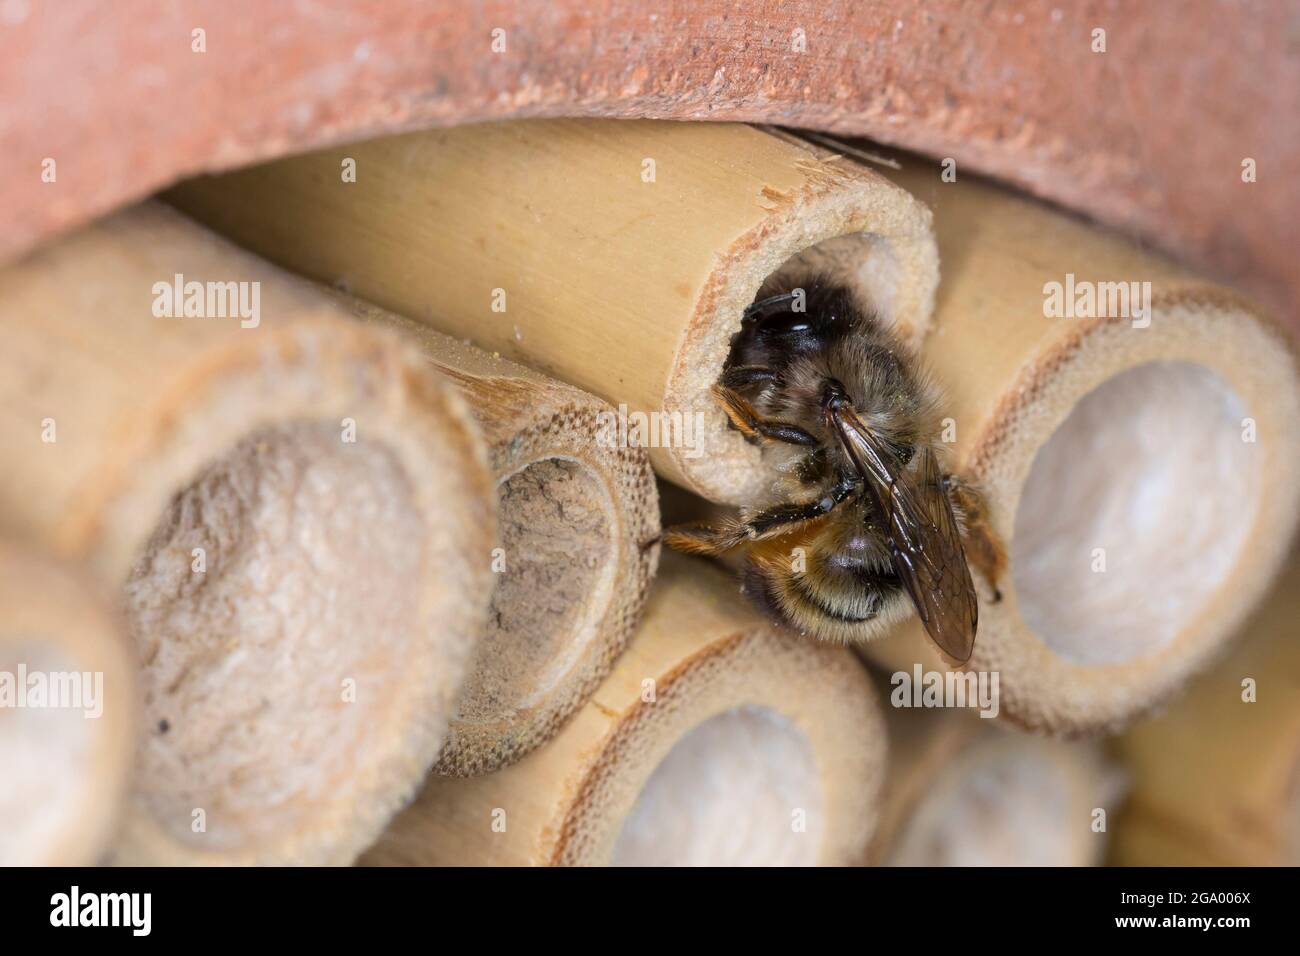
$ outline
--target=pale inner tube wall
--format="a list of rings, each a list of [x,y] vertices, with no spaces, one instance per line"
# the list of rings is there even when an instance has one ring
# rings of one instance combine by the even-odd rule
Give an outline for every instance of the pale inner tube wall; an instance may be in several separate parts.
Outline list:
[[[764,706],[742,706],[705,720],[678,741],[650,776],[618,838],[612,862],[623,866],[694,865],[705,866],[813,865],[817,862],[823,827],[823,795],[810,740],[786,717]]]
[[[1015,587],[1024,620],[1053,652],[1075,663],[1093,665],[1127,661],[1162,649],[1194,618],[1237,563],[1238,553],[1254,521],[1263,458],[1258,446],[1243,440],[1244,407],[1235,393],[1208,368],[1184,362],[1155,362],[1135,367],[1110,379],[1082,398],[1034,459],[1016,515],[1011,554]]]

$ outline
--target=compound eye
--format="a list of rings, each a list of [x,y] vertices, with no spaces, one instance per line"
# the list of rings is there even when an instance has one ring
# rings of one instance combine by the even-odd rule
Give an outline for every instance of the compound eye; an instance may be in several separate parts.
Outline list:
[[[819,288],[810,288],[770,297],[756,302],[746,310],[745,321],[758,339],[789,353],[799,354],[815,351],[837,334],[840,320],[836,303],[827,299]]]
[[[811,327],[805,298],[794,293],[785,293],[756,302],[746,310],[745,321],[749,323],[761,334],[768,337],[777,337],[794,334],[806,333]],[[802,306],[799,311],[793,310],[796,302]]]
[[[795,312],[787,306],[783,309],[766,313],[757,322],[757,332],[765,339],[793,343],[813,337],[819,337],[827,324],[828,316],[820,315],[815,318],[807,311]]]

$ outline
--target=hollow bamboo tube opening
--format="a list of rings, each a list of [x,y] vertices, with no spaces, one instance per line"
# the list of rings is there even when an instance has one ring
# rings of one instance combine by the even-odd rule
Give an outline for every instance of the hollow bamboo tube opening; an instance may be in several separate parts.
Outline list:
[[[874,824],[886,750],[882,719],[867,674],[846,650],[806,642],[773,627],[742,603],[728,575],[704,563],[666,554],[639,633],[599,690],[548,745],[498,773],[467,779],[434,778],[361,861],[368,864],[449,864],[471,859],[488,865],[849,863],[862,858]]]
[[[619,440],[616,411],[593,396],[353,298],[349,308],[364,321],[402,332],[457,389],[475,415],[486,438],[499,501],[500,551],[494,555],[495,587],[485,630],[466,678],[437,769],[444,774],[469,775],[490,771],[520,758],[549,738],[605,677],[638,627],[658,560],[658,546],[645,547],[659,532],[658,494],[646,452]]]
[[[134,696],[134,662],[118,620],[81,577],[17,544],[0,541],[0,769],[0,866],[96,864],[118,824],[124,803],[137,723]]]
[[[835,263],[905,340],[915,341],[926,328],[939,273],[927,210],[875,172],[787,136],[732,124],[550,120],[485,124],[386,138],[183,184],[167,197],[198,218],[282,264],[556,376],[647,418],[643,428],[657,471],[709,499],[743,504],[767,486],[758,452],[733,431],[711,394],[745,310],[772,274],[801,254]],[[354,162],[355,182],[341,175]]]
[[[882,818],[869,854],[872,863],[900,866],[1098,866],[1104,858],[1113,813],[1123,793],[1124,775],[1093,743],[1050,740],[990,726],[991,722],[970,714],[947,711],[887,711],[892,765],[885,789]]]
[[[1300,388],[1293,349],[1284,335],[1241,299],[1060,213],[975,182],[944,183],[919,161],[893,178],[933,206],[944,275],[923,356],[945,389],[955,437],[954,470],[985,491],[993,534],[1007,546],[1011,566],[998,583],[1003,600],[993,604],[990,583],[976,575],[983,602],[971,670],[1000,672],[1002,714],[1026,727],[1069,732],[1112,726],[1159,702],[1216,653],[1260,596],[1280,565],[1300,506]],[[916,659],[941,667],[911,627],[870,652],[886,663],[907,669]],[[1054,299],[1068,300],[1077,317],[1047,317]]]
[[[487,606],[495,510],[484,445],[466,409],[417,354],[393,336],[360,327],[323,293],[212,236],[165,207],[149,205],[121,214],[27,259],[0,276],[11,349],[6,356],[3,440],[21,451],[0,479],[0,514],[5,524],[89,565],[108,586],[118,589],[139,656],[145,722],[134,791],[115,861],[160,863],[334,863],[351,861],[409,796],[436,757]],[[159,298],[179,283],[185,302]]]
[[[1295,552],[1272,594],[1241,630],[1241,642],[1210,671],[1199,677],[1167,709],[1134,725],[1118,742],[1117,752],[1133,779],[1132,792],[1115,829],[1114,863],[1124,865],[1300,866],[1300,644],[1296,641],[1300,607],[1300,554]]]

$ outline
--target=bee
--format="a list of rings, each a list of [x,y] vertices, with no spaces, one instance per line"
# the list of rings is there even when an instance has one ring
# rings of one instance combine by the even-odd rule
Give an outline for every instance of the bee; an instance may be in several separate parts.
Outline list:
[[[667,529],[662,540],[673,549],[695,554],[743,553],[742,590],[774,618],[819,639],[857,644],[878,636],[915,610],[933,642],[951,659],[965,664],[972,654],[978,623],[978,600],[963,542],[968,514],[982,521],[983,507],[978,491],[940,469],[942,423],[937,389],[880,318],[860,307],[847,287],[819,274],[792,288],[786,281],[747,309],[713,393],[732,423],[750,442],[764,446],[764,461],[776,469],[771,496],[719,525],[685,525]],[[983,530],[973,548],[995,589],[1002,551]]]

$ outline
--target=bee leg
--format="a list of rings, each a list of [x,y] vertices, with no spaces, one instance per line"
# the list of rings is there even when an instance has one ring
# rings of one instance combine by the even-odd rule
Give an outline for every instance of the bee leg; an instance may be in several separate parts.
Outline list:
[[[719,555],[732,550],[750,539],[741,522],[732,520],[717,528],[705,525],[681,525],[666,529],[662,535],[662,542],[674,550],[688,554],[711,555]]]
[[[722,554],[746,543],[783,535],[795,530],[801,525],[827,515],[854,492],[855,481],[845,480],[828,489],[819,500],[806,503],[777,505],[750,515],[744,520],[731,519],[718,527],[703,525],[683,525],[668,529],[662,535],[663,542],[673,549],[686,553],[708,555]]]
[[[798,426],[789,423],[763,420],[749,403],[730,388],[716,383],[712,391],[734,426],[750,441],[756,443],[764,439],[811,447],[819,444],[818,438]]]
[[[851,494],[855,486],[853,480],[846,480],[828,489],[820,499],[806,503],[777,505],[749,516],[743,526],[750,540],[759,540],[788,533],[804,523],[818,519],[828,514]]]
[[[766,385],[776,383],[779,379],[777,373],[772,370],[762,366],[751,365],[727,366],[719,380],[718,385],[728,389],[744,388],[760,384]]]
[[[746,521],[730,521],[719,527],[703,525],[684,525],[666,529],[662,535],[663,544],[682,553],[713,556],[723,554],[749,543],[791,532],[799,525],[820,516],[824,512],[812,513],[813,506],[788,505],[775,507],[758,513]]]
[[[988,583],[992,591],[991,603],[999,603],[1003,597],[997,584],[1005,570],[1007,562],[1005,548],[991,526],[986,499],[978,489],[954,474],[943,476],[943,487],[963,521],[964,529],[963,538],[969,563],[978,570]]]

